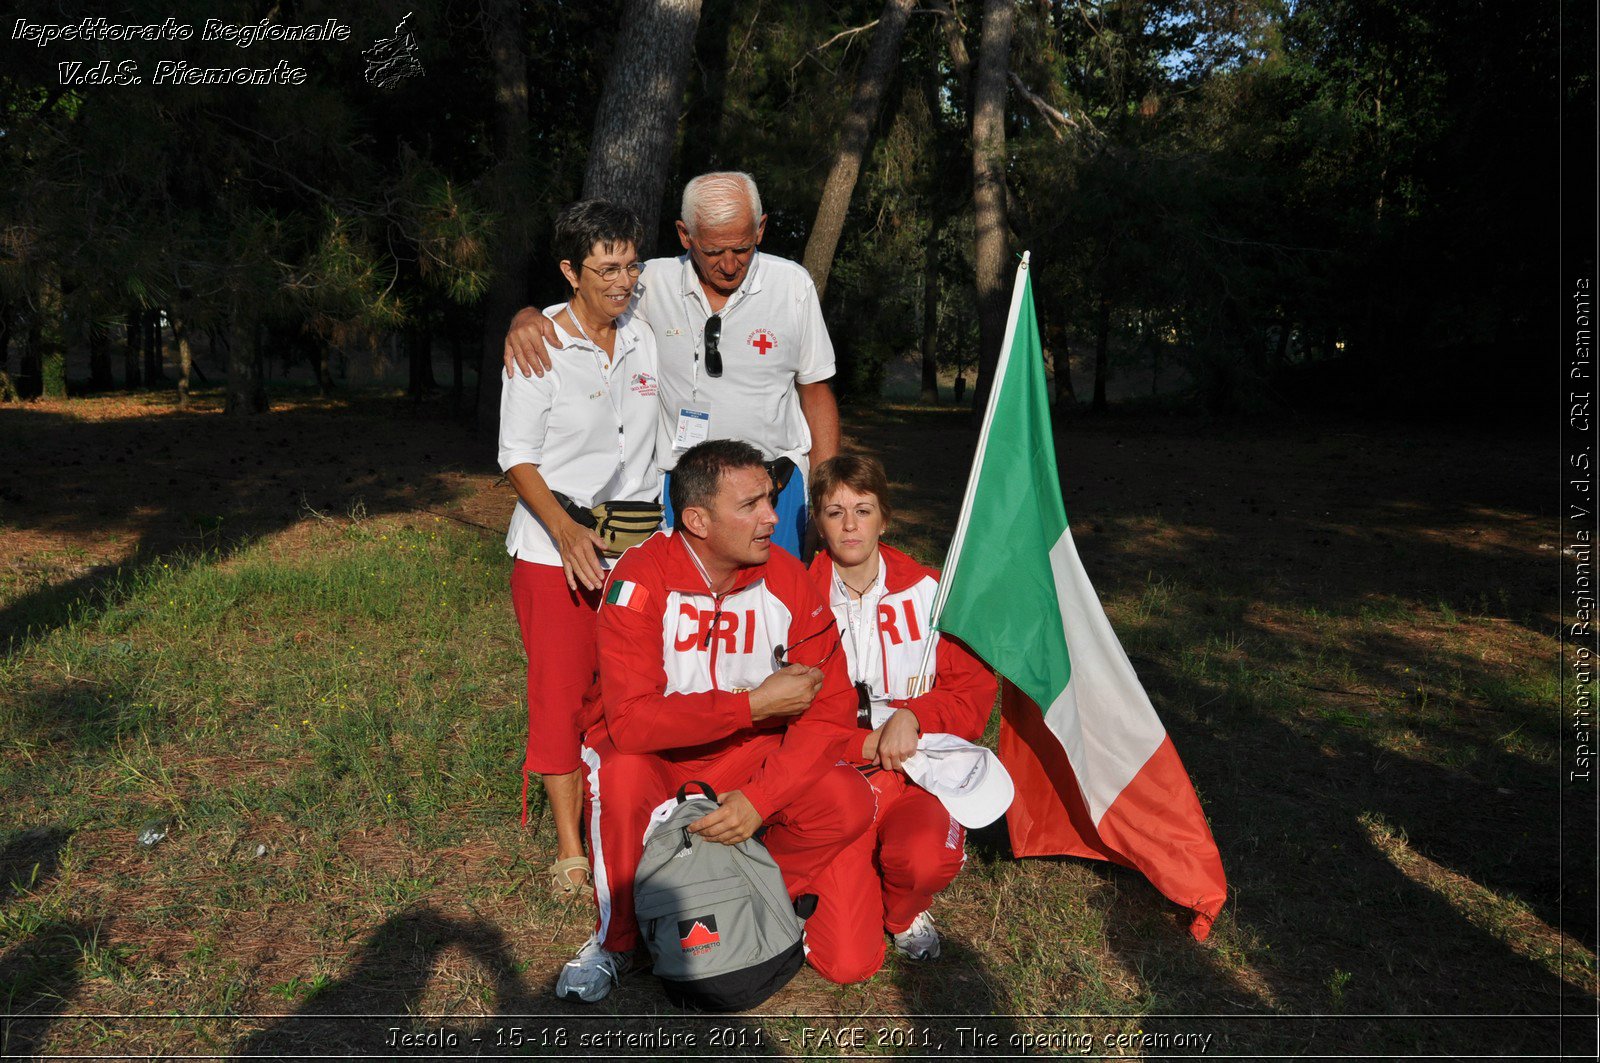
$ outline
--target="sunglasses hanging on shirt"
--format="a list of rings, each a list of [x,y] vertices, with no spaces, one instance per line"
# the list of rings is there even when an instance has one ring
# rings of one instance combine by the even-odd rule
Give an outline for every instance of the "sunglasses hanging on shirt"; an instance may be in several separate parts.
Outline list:
[[[863,729],[872,730],[872,701],[869,687],[865,682],[857,681],[854,685],[857,696],[857,726]]]
[[[723,365],[719,347],[722,319],[717,315],[711,315],[706,322],[704,334],[706,374],[710,377],[721,377],[723,370]]]

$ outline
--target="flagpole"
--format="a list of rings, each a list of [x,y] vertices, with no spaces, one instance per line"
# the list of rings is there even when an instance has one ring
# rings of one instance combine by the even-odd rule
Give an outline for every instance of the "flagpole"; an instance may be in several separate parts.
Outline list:
[[[986,449],[999,396],[1011,355],[1026,280],[1030,266],[1031,251],[1024,251],[1015,276],[1012,298],[998,362],[993,377],[978,441],[956,526],[942,569],[929,623],[930,633],[938,630],[938,621],[949,592],[950,580],[946,577],[953,572],[958,561],[970,520],[972,502]],[[928,638],[918,675],[927,675],[935,639]]]

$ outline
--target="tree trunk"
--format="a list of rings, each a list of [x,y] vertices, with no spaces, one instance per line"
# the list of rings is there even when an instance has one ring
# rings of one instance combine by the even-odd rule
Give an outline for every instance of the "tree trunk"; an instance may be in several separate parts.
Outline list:
[[[0,373],[6,372],[9,368],[9,361],[10,345],[14,329],[14,320],[13,306],[8,302],[0,301]]]
[[[1159,391],[1159,373],[1161,365],[1161,344],[1159,336],[1155,335],[1151,322],[1150,314],[1145,314],[1141,326],[1141,342],[1149,344],[1152,362],[1151,375],[1151,396],[1155,397]]]
[[[417,323],[409,331],[407,337],[409,372],[408,391],[413,400],[419,400],[437,389],[432,367],[432,332],[426,323]]]
[[[521,6],[516,0],[484,0],[485,29],[495,85],[497,171],[489,181],[491,207],[505,219],[495,236],[491,263],[492,275],[484,303],[475,420],[479,432],[494,433],[497,429],[503,371],[504,337],[511,318],[527,302],[527,231],[525,202],[529,136],[529,114],[526,39]]]
[[[721,169],[722,127],[725,119],[730,35],[734,23],[735,0],[704,0],[700,22],[704,29],[695,36],[693,61],[690,65],[689,102],[683,126],[683,141],[676,165],[676,185],[680,188],[699,173]],[[657,237],[666,237],[669,228],[658,223]]]
[[[186,323],[175,313],[171,319],[172,326],[179,357],[179,376],[177,385],[178,403],[179,409],[189,406],[193,363],[192,352]]]
[[[450,404],[452,412],[458,415],[461,413],[464,390],[464,349],[465,345],[460,324],[452,318],[447,318],[451,351],[451,399]]]
[[[325,398],[332,394],[334,387],[330,364],[330,349],[327,342],[320,338],[314,338],[308,349],[313,371],[320,396]]]
[[[942,273],[939,240],[950,214],[945,202],[962,198],[966,190],[953,188],[945,178],[957,157],[965,153],[959,148],[951,150],[951,138],[943,120],[943,80],[935,61],[925,64],[921,84],[930,123],[929,152],[932,163],[932,179],[924,196],[928,227],[924,250],[924,309],[921,351],[922,361],[921,401],[929,403],[939,402],[937,351],[939,328],[938,312],[940,279]],[[953,52],[959,47],[963,79],[970,66],[957,28],[951,47]],[[940,20],[949,27],[954,23],[947,15]]]
[[[940,213],[935,207],[929,213],[923,274],[923,324],[921,344],[921,387],[920,402],[931,404],[938,404],[937,341],[938,337],[939,269],[938,241]]]
[[[43,341],[40,307],[36,299],[27,316],[28,322],[20,358],[18,374],[15,383],[17,392],[21,398],[37,398],[43,391]]]
[[[161,326],[162,311],[157,307],[145,311],[144,322],[144,344],[145,366],[144,377],[147,384],[154,384],[164,382],[164,347]]]
[[[88,339],[91,381],[91,388],[96,391],[101,391],[113,389],[115,384],[111,369],[110,348],[110,332],[106,325],[99,321],[92,321],[89,326]]]
[[[124,385],[128,390],[141,386],[141,364],[142,330],[140,324],[140,312],[137,308],[127,311],[125,322]]]
[[[1091,408],[1098,413],[1107,409],[1106,388],[1111,312],[1110,299],[1102,292],[1097,308],[1094,387]]]
[[[982,418],[1006,326],[1007,309],[1006,287],[1007,241],[1004,116],[1009,55],[1014,25],[1013,0],[985,0],[982,32],[973,97],[973,154],[976,268],[980,331],[980,358],[974,398],[974,417]]]
[[[819,298],[823,297],[854,189],[881,110],[885,92],[896,67],[906,24],[916,0],[886,0],[868,55],[858,77],[850,109],[839,138],[839,142],[803,256],[803,263],[817,290]]]
[[[262,370],[263,350],[261,328],[257,323],[236,323],[230,333],[224,337],[228,367],[225,412],[232,415],[251,416],[265,412],[268,408]]]
[[[959,23],[953,16],[953,7],[939,17],[941,29],[944,35],[952,71],[956,75],[959,97],[958,104],[964,114],[970,115],[972,110],[972,63]]]
[[[40,344],[39,353],[41,376],[41,393],[45,398],[62,399],[67,398],[65,363],[64,311],[61,284],[54,269],[45,271],[39,286],[39,296],[37,300]]]
[[[666,179],[670,168],[702,0],[627,0],[595,117],[583,189],[584,198],[601,198],[632,208],[643,225],[644,245],[638,249],[642,257],[653,251]]]
[[[1076,406],[1077,400],[1071,374],[1070,347],[1066,328],[1058,321],[1047,323],[1046,331],[1050,338],[1049,343],[1054,381],[1054,407],[1058,410],[1069,409]]]

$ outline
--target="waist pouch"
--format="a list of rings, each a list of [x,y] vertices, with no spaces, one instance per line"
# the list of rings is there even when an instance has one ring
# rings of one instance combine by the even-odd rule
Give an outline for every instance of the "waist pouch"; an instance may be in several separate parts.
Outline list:
[[[571,518],[580,525],[596,532],[605,543],[602,552],[606,557],[615,558],[627,549],[643,542],[660,527],[663,515],[663,506],[655,502],[627,501],[606,501],[589,508],[580,506],[567,496],[558,492],[552,492]]]

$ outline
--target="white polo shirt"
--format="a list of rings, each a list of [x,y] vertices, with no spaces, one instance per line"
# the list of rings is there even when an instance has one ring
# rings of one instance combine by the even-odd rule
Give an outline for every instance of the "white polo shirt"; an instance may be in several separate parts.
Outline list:
[[[724,370],[718,379],[707,376],[704,363],[704,329],[711,310],[689,255],[649,260],[638,283],[634,306],[636,319],[647,323],[657,342],[661,381],[657,461],[662,469],[671,471],[682,451],[672,449],[682,408],[709,413],[709,439],[736,438],[755,444],[770,459],[789,456],[805,471],[812,441],[795,386],[827,380],[835,374],[835,357],[813,282],[798,262],[754,252],[745,279],[720,312],[723,322],[719,344]]]
[[[608,368],[601,348],[556,326],[562,349],[551,351],[553,366],[542,378],[514,374],[502,387],[498,463],[503,472],[523,463],[535,464],[549,487],[585,507],[604,501],[655,501],[659,496],[660,478],[655,455],[659,410],[656,345],[651,332],[626,314],[619,318],[614,356]],[[560,553],[542,521],[519,499],[507,532],[507,553],[528,562],[560,566]],[[567,304],[558,304],[542,311],[552,320]]]

